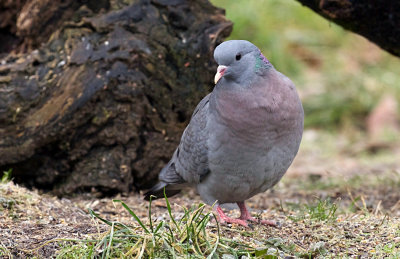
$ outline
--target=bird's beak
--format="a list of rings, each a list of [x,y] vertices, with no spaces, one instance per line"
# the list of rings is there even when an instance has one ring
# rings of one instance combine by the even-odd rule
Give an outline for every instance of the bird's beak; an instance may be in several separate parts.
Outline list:
[[[224,74],[227,68],[227,66],[219,65],[217,69],[217,72],[214,79],[215,84],[217,84],[217,83]]]

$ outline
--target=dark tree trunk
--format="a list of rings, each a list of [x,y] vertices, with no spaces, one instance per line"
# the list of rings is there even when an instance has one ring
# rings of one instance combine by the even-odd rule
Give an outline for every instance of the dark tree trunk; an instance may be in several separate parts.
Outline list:
[[[322,16],[342,26],[346,29],[350,30],[363,36],[375,43],[382,48],[396,56],[400,56],[400,0],[297,0]]]
[[[13,169],[13,176],[16,181],[63,194],[79,191],[97,190],[103,193],[126,192],[145,187],[157,177],[159,171],[171,155],[179,140],[180,135],[198,101],[211,90],[215,65],[212,60],[212,53],[215,46],[230,33],[232,24],[225,19],[223,10],[214,7],[206,0],[187,1],[181,0],[126,1],[68,0],[0,0],[0,37],[0,50],[3,54],[0,59],[0,170]],[[135,2],[128,6],[125,2]]]

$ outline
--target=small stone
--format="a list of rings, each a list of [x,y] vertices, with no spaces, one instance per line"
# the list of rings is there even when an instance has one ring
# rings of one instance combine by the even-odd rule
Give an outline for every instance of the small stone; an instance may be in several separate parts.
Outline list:
[[[319,242],[311,244],[310,249],[311,252],[314,253],[323,254],[325,251],[325,242],[321,241],[319,241]]]
[[[275,248],[271,248],[273,247],[269,248],[268,249],[267,254],[270,255],[277,255],[278,254],[278,250]]]
[[[3,208],[7,209],[11,209],[16,202],[14,199],[12,199],[0,197],[0,203]]]
[[[66,64],[65,60],[61,60],[57,65],[59,67],[61,67],[65,65]]]

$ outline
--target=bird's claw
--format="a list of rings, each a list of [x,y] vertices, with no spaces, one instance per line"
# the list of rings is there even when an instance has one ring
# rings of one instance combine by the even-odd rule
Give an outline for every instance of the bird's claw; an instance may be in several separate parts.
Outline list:
[[[247,221],[246,220],[230,218],[229,217],[222,218],[220,218],[219,223],[222,224],[227,224],[227,223],[231,224],[235,224],[240,225],[245,227],[249,227],[249,225]]]

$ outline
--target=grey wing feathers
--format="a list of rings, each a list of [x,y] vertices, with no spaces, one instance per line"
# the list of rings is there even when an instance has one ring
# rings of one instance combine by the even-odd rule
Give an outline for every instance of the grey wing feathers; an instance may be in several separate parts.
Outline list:
[[[175,165],[175,156],[176,150],[173,157],[170,161],[161,171],[159,175],[159,180],[168,184],[180,184],[185,183],[185,180],[177,173]]]
[[[211,93],[209,94],[202,99],[196,107],[191,117],[191,120],[200,110],[207,111],[208,111],[208,107],[207,106],[206,110],[203,110],[206,105],[208,104],[210,97]]]
[[[154,195],[158,198],[163,197],[163,189],[165,188],[167,196],[171,196],[179,192],[181,187],[187,184],[195,184],[201,181],[206,176],[209,171],[208,166],[208,153],[207,140],[208,136],[207,125],[208,105],[209,95],[207,95],[198,105],[193,113],[191,120],[184,132],[181,138],[181,141],[168,164],[162,169],[159,175],[159,182],[148,191],[145,195],[145,199],[149,199],[150,195]]]
[[[150,196],[154,196],[153,199],[156,199],[164,197],[164,187],[165,189],[165,194],[169,197],[174,195],[180,192],[180,188],[185,184],[185,180],[176,172],[174,158],[175,158],[176,150],[171,160],[168,163],[161,171],[158,177],[159,182],[144,194],[144,200],[150,200]]]
[[[150,196],[154,196],[154,199],[160,198],[164,197],[164,187],[165,189],[165,193],[167,197],[172,196],[180,192],[180,185],[186,183],[175,170],[175,165],[172,158],[171,160],[161,171],[159,175],[159,182],[155,185],[148,191],[143,195],[145,195],[144,199],[149,201]]]
[[[176,170],[186,182],[193,184],[199,183],[205,175],[209,172],[208,163],[208,149],[207,140],[209,136],[207,127],[208,103],[210,95],[207,95],[197,106],[193,114],[190,122],[183,134],[179,145],[174,155]]]

